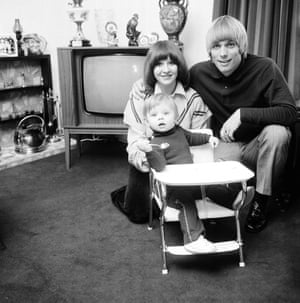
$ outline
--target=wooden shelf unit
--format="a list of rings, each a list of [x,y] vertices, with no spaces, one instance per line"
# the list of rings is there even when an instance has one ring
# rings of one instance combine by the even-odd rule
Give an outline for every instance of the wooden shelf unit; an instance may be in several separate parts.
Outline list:
[[[6,120],[17,120],[29,114],[42,114],[46,124],[49,119],[48,111],[48,107],[43,97],[46,94],[52,89],[52,80],[50,55],[35,55],[31,56],[0,57],[0,122]],[[38,102],[37,100],[40,100],[41,104],[40,108],[34,109],[34,104]],[[4,103],[8,110],[6,113],[3,109]],[[32,105],[29,101],[35,99]],[[24,101],[27,97],[29,100]]]

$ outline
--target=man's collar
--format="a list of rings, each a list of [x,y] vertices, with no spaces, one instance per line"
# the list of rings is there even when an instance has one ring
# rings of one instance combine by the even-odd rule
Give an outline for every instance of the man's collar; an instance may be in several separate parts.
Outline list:
[[[224,77],[224,75],[219,71],[214,63],[210,60],[209,63],[209,67],[212,78],[217,79],[225,78]]]
[[[216,79],[226,79],[235,81],[239,80],[242,76],[241,70],[244,64],[246,59],[242,56],[241,62],[237,69],[230,75],[227,77],[222,74],[215,65],[212,61],[209,61],[209,66],[212,77]]]

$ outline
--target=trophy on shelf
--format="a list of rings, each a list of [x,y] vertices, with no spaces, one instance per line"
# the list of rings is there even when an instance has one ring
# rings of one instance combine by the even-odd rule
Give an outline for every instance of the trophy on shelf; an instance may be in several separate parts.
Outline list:
[[[77,26],[77,30],[76,34],[70,42],[69,46],[73,47],[78,46],[91,46],[91,45],[90,41],[86,39],[84,35],[82,30],[82,26],[83,22],[87,20],[88,12],[88,10],[83,8],[82,5],[83,0],[73,0],[73,4],[69,3],[73,6],[67,10],[70,18]]]
[[[138,22],[139,17],[138,14],[133,14],[133,15],[127,24],[126,33],[127,38],[129,39],[128,46],[138,46],[138,39],[140,35],[141,32],[136,29]]]

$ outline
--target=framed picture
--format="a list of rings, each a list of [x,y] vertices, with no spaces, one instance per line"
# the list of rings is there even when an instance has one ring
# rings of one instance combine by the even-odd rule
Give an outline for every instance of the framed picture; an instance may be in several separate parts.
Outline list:
[[[0,56],[16,56],[18,55],[17,44],[16,38],[11,35],[0,35]]]

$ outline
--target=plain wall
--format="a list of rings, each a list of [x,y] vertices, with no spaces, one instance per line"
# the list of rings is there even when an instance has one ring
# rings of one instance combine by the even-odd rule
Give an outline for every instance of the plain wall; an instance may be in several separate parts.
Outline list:
[[[10,0],[8,1],[0,0],[1,4],[0,15],[0,34],[10,34],[14,36],[13,27],[15,18],[19,18],[22,26],[24,34],[36,33],[44,37],[47,41],[47,50],[44,52],[51,55],[53,84],[54,94],[59,96],[58,70],[57,59],[57,47],[68,46],[69,43],[76,31],[76,25],[70,19],[67,12],[70,0]],[[97,31],[97,25],[104,23],[104,19],[110,18],[117,23],[118,29],[119,46],[128,46],[128,40],[126,37],[126,25],[128,21],[135,12],[139,15],[139,22],[137,29],[144,34],[149,34],[152,32],[158,32],[160,40],[167,39],[167,35],[164,32],[160,24],[159,17],[159,0],[132,0],[128,1],[122,0],[83,0],[83,7],[88,9],[89,13],[87,21],[83,25],[83,31],[87,39],[91,40],[92,46],[102,46],[98,38]],[[180,36],[180,40],[184,43],[184,52],[189,66],[196,62],[206,60],[208,57],[205,48],[205,35],[211,21],[212,17],[213,0],[207,0],[203,1],[195,0],[189,0],[187,22]],[[100,17],[100,21],[96,19],[96,13]]]

